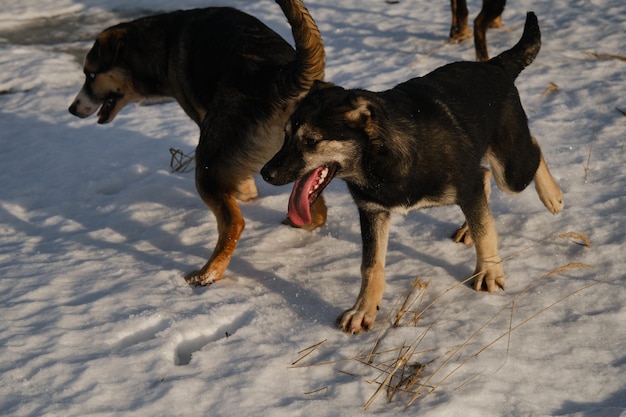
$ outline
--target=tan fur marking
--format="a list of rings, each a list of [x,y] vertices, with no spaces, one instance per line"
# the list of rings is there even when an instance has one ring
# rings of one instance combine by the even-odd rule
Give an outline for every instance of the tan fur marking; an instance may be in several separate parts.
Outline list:
[[[497,157],[496,157],[488,150],[486,154],[485,153],[485,158],[487,161],[493,174],[494,179],[497,186],[500,190],[508,194],[517,194],[509,188],[507,184],[505,179],[504,168]]]
[[[242,181],[238,186],[237,191],[236,198],[240,201],[250,201],[254,199],[258,196],[258,191],[253,177],[249,177]]]
[[[365,123],[370,117],[371,113],[368,107],[368,101],[361,97],[357,99],[355,105],[354,103],[355,108],[345,113],[344,117],[347,124],[349,126],[352,128],[362,127]]]
[[[535,188],[540,199],[545,206],[551,213],[556,214],[562,211],[564,205],[562,192],[548,168],[548,167],[542,155],[541,154],[539,166],[534,176]],[[536,139],[533,136],[532,141],[538,146]]]

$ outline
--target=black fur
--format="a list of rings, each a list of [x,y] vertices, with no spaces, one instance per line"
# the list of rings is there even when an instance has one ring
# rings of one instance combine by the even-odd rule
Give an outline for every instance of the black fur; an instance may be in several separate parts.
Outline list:
[[[276,0],[291,25],[296,46],[295,50],[280,36],[253,16],[229,7],[213,7],[155,15],[120,24],[107,29],[98,36],[85,61],[85,83],[69,110],[74,115],[85,118],[98,110],[98,123],[110,123],[119,110],[131,101],[153,96],[172,96],[200,128],[200,137],[196,152],[196,183],[200,196],[217,218],[219,239],[211,257],[202,269],[189,275],[186,280],[195,285],[206,285],[221,278],[244,227],[244,220],[235,199],[252,199],[257,193],[252,177],[280,146],[280,131],[297,99],[305,93],[314,81],[324,77],[324,53],[321,37],[314,22],[301,0]]]
[[[353,309],[347,311],[340,320],[345,331],[358,332],[371,326],[382,297],[384,282],[384,260],[390,213],[429,206],[458,204],[465,215],[469,232],[476,242],[477,258],[475,289],[481,289],[483,281],[490,292],[505,284],[503,270],[498,257],[495,225],[488,208],[489,174],[481,165],[485,157],[490,164],[498,185],[507,192],[520,192],[532,181],[541,165],[539,195],[551,211],[558,212],[562,206],[561,193],[544,163],[537,143],[530,135],[527,118],[520,101],[514,82],[520,71],[534,59],[540,49],[540,32],[536,16],[529,12],[522,38],[515,47],[488,62],[462,62],[446,65],[422,77],[414,78],[380,94],[363,90],[348,90],[326,83],[317,83],[299,104],[288,122],[284,146],[261,170],[264,180],[277,185],[315,176],[315,181],[298,181],[319,190],[328,184],[332,175],[344,179],[359,209],[363,243],[362,276],[361,292]]]

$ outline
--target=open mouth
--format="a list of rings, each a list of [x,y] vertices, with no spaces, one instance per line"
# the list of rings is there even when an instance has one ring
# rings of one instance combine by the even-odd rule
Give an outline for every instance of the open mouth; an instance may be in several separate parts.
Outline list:
[[[289,201],[288,210],[288,215],[291,221],[297,226],[301,226],[311,222],[311,216],[310,207],[319,196],[325,187],[329,184],[336,174],[337,168],[336,164],[331,166],[322,166],[310,172],[295,182]]]
[[[109,94],[103,103],[98,113],[98,123],[101,124],[109,123],[115,117],[117,105],[122,96],[118,94]]]

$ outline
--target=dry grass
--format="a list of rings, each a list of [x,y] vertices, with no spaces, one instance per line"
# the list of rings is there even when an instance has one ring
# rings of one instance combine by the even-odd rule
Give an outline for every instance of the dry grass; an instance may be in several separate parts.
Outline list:
[[[566,239],[569,238],[574,240],[576,244],[581,244],[589,248],[591,248],[591,243],[585,234],[574,232],[569,232],[561,234],[558,237],[562,239]]]
[[[323,345],[326,340],[298,352],[299,358],[292,363],[292,368],[302,368],[337,364],[348,362],[361,364],[379,372],[370,383],[378,387],[363,406],[367,410],[382,393],[386,393],[387,402],[403,397],[407,408],[416,401],[438,390],[468,364],[503,339],[507,340],[505,357],[497,372],[507,364],[511,342],[512,333],[529,323],[540,315],[573,296],[598,285],[617,279],[615,278],[598,281],[561,296],[545,307],[523,319],[516,319],[516,303],[547,279],[580,268],[593,268],[593,266],[580,263],[569,263],[555,269],[533,281],[499,310],[486,320],[457,346],[449,347],[445,352],[434,358],[432,349],[420,349],[422,342],[438,323],[442,322],[446,313],[460,294],[453,295],[446,305],[439,306],[444,297],[471,280],[473,276],[455,285],[432,297],[431,302],[425,303],[429,285],[422,277],[416,277],[406,295],[400,297],[384,322],[390,325],[382,325],[371,347],[355,357],[333,361],[296,365]],[[432,318],[431,323],[423,328],[411,343],[404,342],[398,348],[379,350],[388,335],[393,334],[394,330],[400,327],[417,327],[419,322],[435,304],[441,310],[437,316]],[[574,231],[550,236],[505,258],[503,262],[557,238],[570,240],[575,244],[591,247],[591,243],[586,235]],[[497,318],[507,313],[508,329],[472,352],[466,352],[472,347],[478,335],[483,334]],[[484,371],[479,371],[457,383],[454,389],[458,390],[470,383]],[[328,393],[328,387],[309,392],[317,392],[325,389]]]
[[[610,59],[615,60],[626,61],[626,56],[624,56],[608,53],[600,53],[588,51],[586,51],[585,54],[593,58],[600,60],[605,60]]]
[[[542,92],[541,97],[544,97],[553,93],[559,90],[559,89],[558,85],[553,82],[550,82],[549,86]]]
[[[593,266],[591,265],[586,264],[582,263],[570,263],[566,265],[565,265],[553,270],[541,277],[543,279],[551,277],[555,275],[559,275],[569,271],[569,270],[579,268],[593,268]]]
[[[170,166],[173,172],[179,172],[184,173],[190,171],[193,167],[194,156],[185,154],[181,150],[170,148],[169,151],[171,155]]]

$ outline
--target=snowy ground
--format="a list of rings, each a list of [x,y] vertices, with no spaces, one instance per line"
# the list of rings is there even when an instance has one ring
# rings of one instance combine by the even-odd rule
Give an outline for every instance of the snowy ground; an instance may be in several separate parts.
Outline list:
[[[0,414],[10,416],[397,416],[626,416],[626,163],[626,97],[626,38],[626,3],[622,0],[510,0],[504,15],[505,27],[487,34],[492,55],[513,45],[520,36],[526,10],[535,10],[542,26],[543,48],[537,60],[522,73],[517,83],[535,136],[540,140],[546,159],[565,194],[565,212],[553,217],[544,208],[531,188],[516,197],[494,191],[492,199],[508,281],[506,291],[491,296],[458,284],[474,270],[474,249],[457,245],[447,238],[462,220],[458,207],[425,210],[394,218],[387,263],[388,286],[375,331],[351,337],[335,329],[334,318],[354,302],[359,286],[360,238],[356,210],[341,181],[333,183],[326,194],[330,208],[328,225],[313,234],[279,225],[285,214],[289,187],[276,188],[257,180],[262,197],[242,207],[248,224],[225,280],[205,289],[189,288],[182,275],[202,265],[216,241],[215,221],[195,192],[192,174],[169,173],[170,147],[192,153],[198,130],[174,103],[126,108],[108,127],[72,117],[66,109],[82,82],[81,60],[97,32],[116,22],[156,11],[214,5],[232,5],[257,15],[291,41],[290,31],[277,5],[270,1],[141,0],[137,1],[26,0],[0,3],[0,293]],[[380,90],[444,64],[474,57],[472,42],[448,46],[449,1],[402,0],[393,6],[382,0],[308,0],[307,5],[318,22],[327,46],[327,79],[345,86]],[[393,320],[416,278],[428,284],[396,328]],[[401,380],[424,365],[414,386]],[[470,1],[471,17],[478,13],[479,1]],[[390,402],[386,386],[396,387]],[[375,344],[377,355],[367,359]]]

